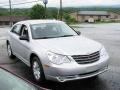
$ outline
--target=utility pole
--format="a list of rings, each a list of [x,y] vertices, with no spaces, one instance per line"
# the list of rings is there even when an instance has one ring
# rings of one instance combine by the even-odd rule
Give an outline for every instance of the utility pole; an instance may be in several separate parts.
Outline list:
[[[45,14],[44,18],[46,19],[46,13],[47,7],[46,6],[48,2],[48,0],[43,0],[43,2],[45,6]]]
[[[46,7],[46,3],[45,6],[45,20],[46,18],[46,9],[47,11]]]
[[[10,20],[10,26],[12,26],[12,9],[11,4],[11,0],[9,0],[9,8],[10,16],[9,14]]]
[[[62,4],[62,0],[60,0],[60,19],[62,22],[63,13]]]
[[[58,21],[59,17],[60,9],[58,7],[57,18]]]

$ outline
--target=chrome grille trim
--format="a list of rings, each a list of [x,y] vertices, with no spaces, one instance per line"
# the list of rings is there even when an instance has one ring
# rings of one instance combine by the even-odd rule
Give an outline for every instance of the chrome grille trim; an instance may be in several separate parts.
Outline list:
[[[100,57],[100,54],[98,50],[97,52],[87,55],[73,55],[72,58],[79,64],[83,64],[92,63],[98,61]]]

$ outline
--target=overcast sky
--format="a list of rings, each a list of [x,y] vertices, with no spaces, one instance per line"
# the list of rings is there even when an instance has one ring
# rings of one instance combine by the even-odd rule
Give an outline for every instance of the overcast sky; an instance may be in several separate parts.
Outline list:
[[[63,0],[63,5],[64,7],[68,7],[73,6],[71,7],[82,6],[96,6],[103,5],[107,6],[112,5],[118,5],[119,4],[120,6],[120,0]],[[59,5],[59,0],[48,0],[48,6],[53,7],[58,7]],[[20,8],[18,7],[23,8],[21,7],[26,8],[28,7],[28,8],[34,5],[34,4],[38,3],[36,2],[32,3],[24,4],[19,5],[11,6],[15,8],[16,7],[17,7]],[[19,3],[33,1],[39,1],[37,0],[11,0],[13,4],[14,3]],[[6,3],[7,5],[9,0],[0,0],[0,4],[0,6],[3,6],[5,4],[1,4],[1,3],[5,3],[6,6]],[[42,1],[40,2],[38,2],[39,3],[43,4]]]

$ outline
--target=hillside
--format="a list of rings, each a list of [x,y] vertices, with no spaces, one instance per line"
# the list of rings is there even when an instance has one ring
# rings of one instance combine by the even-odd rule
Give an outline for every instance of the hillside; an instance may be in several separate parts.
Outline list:
[[[120,6],[118,5],[116,6],[111,6],[107,7],[105,6],[101,6],[87,7],[67,7],[63,8],[63,11],[67,13],[69,13],[78,11],[82,10],[80,11],[92,11],[90,10],[95,11],[108,11],[118,13],[120,13]],[[30,8],[14,8],[16,9],[12,9],[12,14],[16,16],[29,16]],[[57,14],[58,10],[58,8],[49,7],[48,9],[47,7],[47,11],[48,17],[52,17],[53,12]],[[5,8],[0,8],[0,16],[9,15],[9,9]]]

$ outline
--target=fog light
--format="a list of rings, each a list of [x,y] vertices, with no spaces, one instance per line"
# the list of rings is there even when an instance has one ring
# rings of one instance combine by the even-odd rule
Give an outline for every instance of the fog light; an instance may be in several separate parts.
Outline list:
[[[57,77],[57,79],[61,82],[65,82],[65,81],[63,77]]]

